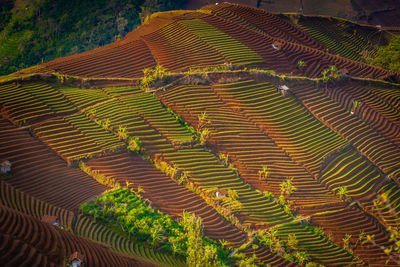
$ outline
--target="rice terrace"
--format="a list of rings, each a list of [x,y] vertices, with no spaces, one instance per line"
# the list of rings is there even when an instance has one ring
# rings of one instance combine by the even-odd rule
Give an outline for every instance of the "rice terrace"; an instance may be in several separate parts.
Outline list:
[[[270,12],[250,6],[223,2],[205,6],[197,10],[182,10],[153,13],[138,27],[113,43],[85,52],[59,58],[0,77],[0,258],[2,266],[323,266],[400,266],[400,71],[381,66],[372,60],[400,36],[400,28],[360,24],[336,17]]]

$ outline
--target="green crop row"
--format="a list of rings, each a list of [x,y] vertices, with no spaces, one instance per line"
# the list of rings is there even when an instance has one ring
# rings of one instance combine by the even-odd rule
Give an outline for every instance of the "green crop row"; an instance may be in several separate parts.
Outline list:
[[[78,215],[74,227],[73,232],[79,236],[89,239],[96,242],[100,242],[109,246],[114,251],[127,255],[153,261],[163,265],[172,266],[184,266],[183,260],[170,254],[156,250],[148,245],[138,242],[133,241],[116,231],[111,230],[112,225],[104,225],[84,215]],[[100,218],[94,217],[98,220]]]
[[[0,86],[0,94],[1,102],[8,114],[12,119],[18,123],[24,124],[32,120],[42,118],[46,116],[54,114],[50,107],[38,100],[33,96],[24,90],[20,85],[7,84]]]
[[[345,196],[349,196],[353,198],[373,197],[377,190],[376,186],[384,179],[376,168],[375,168],[359,155],[357,151],[349,148],[336,156],[328,163],[322,171],[319,179],[330,189]]]
[[[18,190],[4,182],[0,180],[0,204],[36,218],[41,219],[43,215],[48,215],[57,216],[60,224],[67,227],[71,227],[74,215],[71,211],[64,210],[47,203],[39,200]]]
[[[176,142],[188,143],[192,142],[193,138],[192,134],[186,129],[182,127],[170,113],[166,109],[162,107],[158,99],[155,98],[152,94],[148,93],[144,93],[139,95],[129,96],[121,98],[121,101],[133,110],[134,110],[143,116],[148,122],[151,126],[155,128],[172,142],[178,141]]]
[[[296,160],[301,163],[315,174],[321,163],[321,158],[339,147],[344,145],[345,140],[337,135],[310,115],[307,110],[298,104],[294,99],[289,96],[285,97],[278,93],[276,88],[271,83],[257,83],[250,80],[236,83],[216,85],[213,88],[228,105],[231,103],[239,106],[252,122],[260,126],[275,142],[292,156]]]
[[[209,44],[222,54],[227,57],[230,62],[234,64],[247,64],[258,63],[263,62],[262,58],[257,54],[241,43],[233,38],[207,23],[199,19],[195,19],[191,20],[183,20],[179,21],[179,22],[197,35],[203,40]]]
[[[80,109],[82,109],[93,105],[99,102],[109,99],[109,96],[108,96],[103,92],[97,89],[86,89],[67,87],[61,87],[59,90],[73,105]]]
[[[45,104],[53,111],[58,115],[68,113],[75,112],[76,110],[72,104],[58,91],[52,87],[45,83],[30,83],[28,84],[23,84],[22,87],[25,91],[33,96],[36,100],[41,102]]]
[[[324,27],[320,25],[316,25],[308,21],[300,22],[300,25],[304,31],[305,31],[309,34],[315,39],[321,43],[331,51],[344,57],[354,60],[360,60],[360,56],[354,52],[351,48],[356,48],[349,44],[344,43],[342,38],[338,38],[338,36],[332,35],[332,31],[327,31]]]
[[[296,222],[292,222],[275,228],[277,232],[277,236],[283,240],[287,241],[289,239],[289,235],[293,235],[296,237],[298,249],[301,249],[306,251],[311,259],[330,266],[345,266],[354,263],[354,259],[352,255],[344,249],[337,246],[330,240],[326,236],[316,233],[312,227]]]
[[[144,38],[150,41],[151,48],[156,55],[159,64],[168,69],[173,71],[180,70],[185,70],[191,67],[204,67],[209,66],[222,65],[224,62],[223,56],[216,50],[201,39],[193,32],[176,22],[177,23],[172,23],[164,27],[157,31],[146,36]]]
[[[331,99],[330,95],[332,90],[325,94],[312,87],[302,88],[294,89],[295,93],[298,98],[310,111],[313,115],[338,134],[344,138],[356,148],[361,154],[365,156],[381,170],[386,174],[396,170],[400,167],[398,160],[400,157],[400,149],[381,135],[360,119],[346,111],[340,104]]]
[[[261,223],[272,224],[281,223],[289,220],[290,218],[274,200],[266,198],[262,193],[251,188],[230,169],[222,165],[214,155],[201,149],[186,149],[171,153],[164,153],[164,157],[173,163],[179,170],[187,172],[190,180],[203,189],[207,190],[224,189],[228,189],[236,191],[238,195],[238,201],[243,205],[238,214],[245,215],[244,223]]]

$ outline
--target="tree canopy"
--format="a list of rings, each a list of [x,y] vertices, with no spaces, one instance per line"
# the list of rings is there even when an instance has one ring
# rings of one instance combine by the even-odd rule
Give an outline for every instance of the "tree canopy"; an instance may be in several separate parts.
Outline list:
[[[394,36],[388,45],[380,48],[379,49],[375,58],[370,59],[370,63],[374,65],[379,66],[386,69],[395,71],[400,72],[400,36]]]

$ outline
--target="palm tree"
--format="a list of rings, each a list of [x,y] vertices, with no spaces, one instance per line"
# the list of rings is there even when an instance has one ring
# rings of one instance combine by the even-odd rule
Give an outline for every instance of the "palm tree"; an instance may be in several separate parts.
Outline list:
[[[301,69],[307,65],[307,63],[303,61],[299,60],[296,65],[299,69]]]
[[[127,146],[128,150],[129,150],[133,152],[140,153],[142,150],[141,142],[139,138],[137,137],[131,137],[129,141],[128,148]]]
[[[259,176],[260,180],[266,179],[265,180],[268,178],[269,174],[270,170],[269,172],[269,167],[267,165],[263,165],[265,166],[262,166],[262,170],[260,171],[259,172]]]
[[[220,239],[219,242],[221,244],[222,248],[223,248],[227,247],[230,243],[231,242],[224,240],[226,239]]]
[[[126,131],[126,127],[121,125],[119,125],[119,128],[117,133],[120,140],[124,140],[126,139],[128,135]]]
[[[145,193],[145,190],[139,185],[138,184],[137,191],[139,194],[144,193]]]
[[[340,198],[342,199],[344,199],[342,198],[347,196],[347,187],[345,186],[341,186],[340,188],[339,186],[337,192]]]
[[[293,181],[293,177],[289,178],[287,178],[287,180],[281,183],[281,194],[284,195],[288,195],[288,196],[292,193],[297,189],[293,184],[292,181]]]
[[[323,69],[321,73],[323,77],[321,79],[326,85],[326,90],[328,87],[328,82],[330,78],[326,75],[329,73],[329,69]]]
[[[110,129],[110,119],[108,118],[102,122],[102,126],[105,130],[109,131]]]
[[[336,79],[337,78],[339,78],[341,76],[340,71],[335,65],[331,65],[333,66],[330,66],[329,70],[330,72],[330,76]]]
[[[208,128],[204,128],[200,133],[200,145],[204,146],[206,144],[206,140],[208,137],[210,133],[209,129]]]
[[[161,229],[158,227],[152,227],[151,230],[150,235],[152,239],[151,242],[151,246],[154,248],[158,246],[164,239],[164,237],[162,233],[162,229]]]
[[[309,260],[309,257],[306,252],[302,251],[296,251],[295,256],[300,264],[303,265],[304,262]]]

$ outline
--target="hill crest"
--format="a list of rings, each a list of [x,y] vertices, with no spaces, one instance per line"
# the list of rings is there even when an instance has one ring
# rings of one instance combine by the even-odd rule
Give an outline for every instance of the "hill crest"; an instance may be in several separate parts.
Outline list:
[[[192,68],[203,68],[213,66],[231,65],[272,70],[279,74],[315,77],[322,77],[321,72],[333,65],[351,76],[394,81],[399,81],[399,74],[366,64],[364,59],[376,53],[377,46],[387,43],[390,35],[375,28],[362,26],[347,21],[324,17],[314,17],[290,14],[286,15],[275,14],[249,6],[224,3],[216,5],[210,5],[196,11],[172,11],[153,14],[144,24],[128,34],[124,38],[109,45],[79,54],[57,59],[20,72],[20,73],[43,72],[54,72],[66,75],[96,78],[139,78],[143,76],[143,69],[160,65],[170,72],[186,71]],[[299,67],[297,62],[305,62],[304,66]]]

